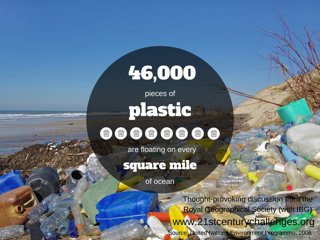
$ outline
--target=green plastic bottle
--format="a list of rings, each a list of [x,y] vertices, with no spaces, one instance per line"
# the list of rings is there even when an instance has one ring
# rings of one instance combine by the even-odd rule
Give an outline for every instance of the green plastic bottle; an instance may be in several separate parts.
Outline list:
[[[293,215],[287,218],[280,220],[277,221],[273,224],[271,224],[270,229],[271,232],[293,232],[298,230],[304,226],[307,222],[309,220],[317,216],[317,213],[314,209],[312,212],[308,212],[301,214],[297,215]]]

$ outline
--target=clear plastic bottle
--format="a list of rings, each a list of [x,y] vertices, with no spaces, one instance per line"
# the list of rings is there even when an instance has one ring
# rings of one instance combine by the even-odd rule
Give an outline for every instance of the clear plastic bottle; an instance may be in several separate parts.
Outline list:
[[[56,233],[55,231],[59,224],[62,220],[66,219],[69,214],[70,210],[65,208],[59,208],[50,216],[43,220],[40,226],[40,228],[42,232],[46,239],[55,239],[57,234]]]
[[[184,197],[184,195],[180,194],[175,195],[174,197],[167,201],[163,202],[159,204],[159,208],[161,212],[167,212],[171,206],[179,203],[183,203],[185,202]]]
[[[236,162],[231,162],[230,164],[226,166],[224,170],[220,176],[217,182],[217,186],[220,187],[237,187],[241,185],[245,185],[249,184],[249,180],[242,174],[236,164]]]
[[[285,165],[285,172],[287,175],[289,181],[288,183],[288,187],[291,186],[290,188],[287,188],[288,190],[293,189],[301,188],[302,186],[302,182],[303,182],[300,176],[296,166],[293,162],[287,162]]]
[[[73,198],[74,198],[74,202],[80,203],[81,199],[82,196],[88,187],[88,182],[86,177],[84,175],[78,182],[74,191]]]
[[[41,201],[41,204],[45,206],[48,206],[49,202],[54,201],[57,199],[59,199],[59,195],[57,194],[52,194],[48,196]]]
[[[40,203],[36,205],[28,214],[28,218],[31,220],[35,220],[40,218],[42,214],[44,214],[48,209],[48,207]]]
[[[58,232],[59,236],[66,236],[68,234],[69,224],[69,219],[64,219],[60,222],[59,223],[57,229],[57,234]]]
[[[66,199],[60,200],[62,199],[59,199],[52,201],[48,204],[48,208],[49,212],[53,212],[54,211],[58,208],[70,208],[73,203],[73,199]]]
[[[24,226],[22,225],[13,225],[9,226],[0,228],[0,240],[4,240],[8,239],[17,238],[23,235],[24,233]]]
[[[99,160],[97,156],[94,153],[90,155],[89,156],[87,159],[88,171],[90,171],[93,179],[94,177],[96,181],[103,181],[109,174],[102,165]]]
[[[114,227],[116,227],[117,228],[108,229],[103,232],[103,238],[101,235],[101,239],[108,240],[121,240],[125,239],[127,240],[140,239],[144,236],[145,230],[143,226],[139,223],[130,223],[128,226],[126,222]]]
[[[83,176],[78,182],[74,192],[74,197],[73,202],[71,208],[73,216],[75,220],[75,223],[78,229],[79,230],[83,230],[84,224],[84,218],[81,213],[81,206],[80,208],[81,198],[82,196],[85,192],[88,187],[88,182],[85,176]]]
[[[117,232],[118,231],[120,226],[125,226],[129,228],[136,225],[137,224],[139,225],[143,224],[143,220],[141,219],[142,220],[135,219],[131,219],[119,225],[114,226],[105,230],[102,232],[100,237],[103,239],[107,239],[108,235],[109,234],[115,232]]]
[[[286,180],[285,175],[284,175],[280,173],[267,173],[257,182],[246,191],[247,196],[250,197],[255,195],[262,194],[270,195],[278,191],[283,190],[282,185],[285,181]]]

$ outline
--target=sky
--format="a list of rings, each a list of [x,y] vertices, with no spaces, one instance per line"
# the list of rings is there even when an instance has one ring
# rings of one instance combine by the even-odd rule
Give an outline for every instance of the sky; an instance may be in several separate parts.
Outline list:
[[[162,45],[180,48],[190,51],[209,63],[221,77],[227,86],[248,93],[253,94],[266,86],[279,83],[283,80],[280,75],[272,71],[268,62],[263,56],[267,56],[276,44],[262,32],[262,29],[281,32],[280,15],[286,20],[292,30],[299,36],[303,34],[304,26],[317,33],[320,26],[319,12],[320,1],[276,0],[260,1],[252,0],[242,1],[232,0],[217,1],[207,0],[163,0],[159,1],[141,0],[137,1],[127,0],[97,0],[93,1],[73,0],[59,0],[53,1],[33,0],[29,1],[19,0],[2,0],[0,4],[0,110],[85,110],[92,90],[96,82],[107,67],[120,57],[134,50],[144,47]],[[234,104],[240,101],[237,96],[233,96]]]

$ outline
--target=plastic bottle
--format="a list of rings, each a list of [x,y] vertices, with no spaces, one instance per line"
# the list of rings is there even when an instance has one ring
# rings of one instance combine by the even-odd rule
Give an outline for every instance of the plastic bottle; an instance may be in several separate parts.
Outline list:
[[[81,209],[80,205],[81,201],[81,198],[85,192],[88,187],[88,182],[85,176],[83,176],[78,182],[74,192],[74,196],[73,201],[71,208],[72,213],[75,220],[75,224],[79,231],[82,231],[85,223],[84,220],[84,218],[81,213]]]
[[[72,238],[77,238],[78,236],[78,234],[74,219],[70,219],[69,222],[69,236]]]
[[[57,235],[55,231],[59,224],[61,222],[65,219],[66,219],[69,214],[69,209],[58,208],[51,216],[48,217],[41,223],[40,228],[42,232],[46,239],[54,239],[58,236]]]
[[[259,194],[265,194],[269,195],[281,190],[282,190],[282,183],[285,182],[285,177],[283,174],[277,173],[267,173],[257,182],[246,191],[247,196],[250,197]]]
[[[121,240],[125,239],[127,240],[140,239],[144,236],[145,230],[143,226],[138,222],[133,223],[132,220],[130,223],[126,222],[123,223],[119,225],[103,231],[101,235],[100,239],[109,240]]]
[[[179,194],[176,195],[171,199],[165,202],[160,203],[159,206],[159,210],[162,212],[167,212],[171,206],[172,206],[179,203],[185,203],[184,196],[185,195]]]
[[[95,154],[94,153],[90,155],[89,156],[87,159],[88,171],[91,171],[93,175],[96,180],[97,181],[101,181],[105,179],[109,174],[102,165]]]
[[[225,168],[217,182],[218,187],[237,187],[241,185],[246,185],[250,184],[249,180],[241,173],[236,164],[236,162],[232,162]]]
[[[320,180],[320,168],[317,167],[310,164],[306,166],[304,170],[304,171],[307,175],[312,177],[318,180],[319,182]]]
[[[69,225],[69,221],[68,219],[64,219],[60,222],[59,223],[57,229],[57,233],[61,236],[66,236],[68,233]]]
[[[308,212],[301,214],[297,215],[293,215],[287,218],[276,221],[274,224],[271,224],[270,229],[271,232],[291,232],[299,230],[302,226],[308,223],[307,221],[317,216],[317,215],[316,211],[313,210],[312,212]],[[296,222],[296,224],[292,224],[292,222]]]
[[[184,223],[184,217],[178,206],[174,205],[169,208],[170,221],[172,228],[173,229],[177,230],[180,236],[180,239],[184,240],[188,238],[188,229],[186,225]]]
[[[24,226],[22,225],[13,225],[9,226],[0,228],[0,240],[10,239],[12,238],[16,238],[22,236],[24,233]]]
[[[142,225],[144,222],[141,220],[133,219],[131,219],[127,221],[115,226],[109,228],[103,231],[102,232],[100,237],[103,238],[107,238],[108,234],[110,234],[110,233],[118,231],[118,229],[121,225],[122,226],[130,227],[135,225],[138,224]]]
[[[73,199],[59,199],[49,202],[48,207],[49,212],[53,212],[54,211],[58,208],[69,208],[71,207],[73,203]]]
[[[48,207],[40,203],[41,204],[37,204],[28,214],[28,218],[31,220],[35,220],[37,219],[44,213],[48,210]]]
[[[287,162],[285,165],[285,172],[287,175],[289,181],[288,184],[287,189],[290,190],[291,190],[303,187],[302,186],[302,179],[301,179],[295,164],[292,162]]]
[[[88,187],[88,183],[86,178],[84,175],[79,181],[77,184],[77,185],[74,192],[73,199],[74,197],[74,202],[78,203],[79,204],[81,200],[81,198],[84,193]]]
[[[167,239],[169,234],[168,230],[165,227],[160,221],[159,219],[153,216],[149,216],[151,217],[148,217],[147,223],[155,235],[161,239]],[[169,235],[169,240],[170,238],[170,236]]]

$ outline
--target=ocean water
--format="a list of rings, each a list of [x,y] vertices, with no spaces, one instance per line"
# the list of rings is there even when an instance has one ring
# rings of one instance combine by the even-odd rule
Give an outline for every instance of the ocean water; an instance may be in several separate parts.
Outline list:
[[[80,139],[87,136],[85,125],[86,112],[58,111],[0,111],[0,154],[10,154],[20,150],[24,147],[37,143],[44,144],[50,142],[54,142],[58,143],[65,140]]]

